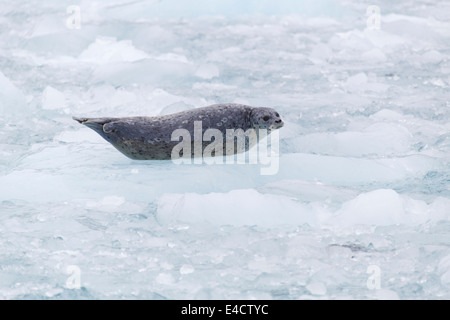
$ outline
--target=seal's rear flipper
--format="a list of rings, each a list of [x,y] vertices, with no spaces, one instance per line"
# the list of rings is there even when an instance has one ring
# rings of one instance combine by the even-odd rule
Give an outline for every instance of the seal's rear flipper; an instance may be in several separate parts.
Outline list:
[[[103,128],[104,125],[113,121],[117,119],[113,118],[86,118],[72,117],[73,119],[81,124],[83,124],[92,129],[103,136],[104,133]]]
[[[82,123],[86,121],[89,119],[84,118],[72,117],[74,121],[75,120],[77,121],[81,124],[84,124]]]

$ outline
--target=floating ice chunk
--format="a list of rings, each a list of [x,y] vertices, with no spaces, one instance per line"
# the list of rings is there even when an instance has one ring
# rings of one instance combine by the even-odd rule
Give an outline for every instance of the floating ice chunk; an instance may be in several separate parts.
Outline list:
[[[236,190],[228,193],[214,193],[202,195],[198,194],[166,194],[160,197],[158,204],[157,217],[158,221],[165,225],[175,224],[181,222],[196,224],[229,225],[237,226],[250,225],[257,225],[263,227],[270,227],[276,225],[298,225],[305,224],[315,225],[317,218],[311,209],[283,196],[267,195],[261,194],[254,190]]]
[[[96,41],[80,54],[79,59],[83,61],[99,64],[101,65],[110,63],[121,62],[131,62],[141,60],[149,57],[146,53],[135,48],[130,40],[126,40],[118,41],[114,38],[104,37],[97,37]]]
[[[397,48],[408,43],[408,40],[403,37],[384,31],[385,27],[383,23],[382,30],[365,30],[362,37],[366,39],[374,46],[378,48],[382,48],[386,51],[396,50]]]
[[[442,284],[449,286],[450,284],[450,270],[446,272],[441,276],[441,280]]]
[[[381,120],[386,121],[397,121],[404,120],[406,116],[398,112],[388,109],[383,109],[370,116],[372,119],[380,121]]]
[[[386,91],[389,86],[383,83],[377,82],[373,80],[369,82],[369,77],[363,72],[361,72],[348,78],[344,85],[345,89],[350,92],[371,91],[378,92],[382,92]]]
[[[360,157],[370,155],[378,155],[380,156],[405,154],[409,152],[413,143],[413,137],[407,128],[396,124],[376,123],[360,131],[351,131],[336,133],[317,133],[301,136],[293,141],[289,141],[290,147],[292,151],[299,150],[297,151],[307,152],[330,155]]]
[[[425,81],[424,82],[425,86],[427,84],[432,84],[432,85],[440,87],[445,88],[448,86],[444,80],[440,79],[432,78],[434,79],[432,79]]]
[[[399,300],[399,296],[398,295],[395,291],[387,289],[381,289],[383,288],[375,290],[373,295],[375,299],[380,300]]]
[[[383,62],[387,60],[387,58],[385,54],[379,48],[375,48],[373,49],[368,51],[362,54],[363,61],[364,60],[370,62],[375,62],[373,63],[379,62]]]
[[[329,46],[322,43],[321,43],[314,46],[310,55],[309,58],[313,63],[318,64],[319,64],[330,61],[333,55],[333,53]]]
[[[94,86],[88,90],[89,98],[90,98],[89,103],[79,103],[74,107],[72,111],[81,116],[86,116],[91,113],[96,116],[99,116],[99,110],[102,110],[103,113],[112,114],[112,110],[117,116],[128,115],[134,110],[130,110],[130,107],[135,108],[136,101],[138,100],[136,93],[129,89],[121,88],[117,89],[110,85],[101,85],[99,86]],[[117,110],[119,106],[123,106],[124,114],[117,114]]]
[[[104,85],[92,88],[89,91],[92,98],[92,103],[83,105],[77,108],[76,114],[84,116],[89,113],[98,116],[98,110],[102,109],[104,114],[115,114],[115,116],[154,116],[161,112],[162,109],[168,107],[167,114],[192,108],[192,105],[203,105],[203,99],[191,99],[183,96],[179,96],[172,94],[165,90],[159,88],[145,87],[139,90],[140,94],[131,89],[120,88],[116,89],[110,85]]]
[[[194,83],[192,87],[193,90],[197,90],[201,91],[204,90],[210,92],[210,91],[214,92],[219,91],[232,91],[237,89],[237,87],[233,85],[229,85],[221,83],[209,83],[204,82],[200,83]]]
[[[64,109],[66,104],[66,100],[64,94],[59,91],[51,86],[47,86],[44,91],[42,95],[42,108],[46,110],[62,110]]]
[[[381,189],[359,195],[358,197],[343,204],[341,209],[337,211],[335,216],[332,220],[335,225],[339,225],[344,227],[360,225],[369,225],[380,226],[404,224],[418,224],[426,222],[428,218],[427,211],[427,206],[425,202],[411,199],[410,197],[402,198],[398,193],[393,190],[387,189]]]
[[[302,26],[302,27],[306,25],[307,26],[315,28],[331,27],[335,27],[339,25],[341,23],[336,20],[330,17],[321,16],[303,17],[300,20],[298,15],[290,15],[282,18],[282,22],[283,21],[285,25],[286,23],[291,24],[296,24]]]
[[[37,23],[37,24],[31,34],[30,37],[35,37],[48,35],[52,34],[59,33],[65,29],[64,21],[60,19],[55,15],[49,15],[40,19]]]
[[[414,42],[415,48],[426,47],[430,41],[438,41],[442,38],[438,31],[443,31],[448,33],[448,25],[444,26],[444,30],[439,28],[443,25],[436,21],[438,23],[433,23],[431,19],[427,19],[422,17],[410,16],[398,14],[390,14],[383,16],[383,24],[382,29],[387,31],[388,33],[397,35],[403,38]]]
[[[404,210],[403,204],[399,195],[394,190],[377,190],[375,191],[359,195],[357,198],[345,203],[337,213],[337,217],[342,224],[349,224],[351,225],[364,224],[385,225],[396,224],[403,222]]]
[[[176,282],[173,276],[169,273],[161,273],[155,278],[156,283],[163,285],[170,285]]]
[[[158,60],[163,61],[178,62],[182,63],[191,64],[191,62],[183,55],[178,54],[174,53],[167,53],[156,57],[155,59]]]
[[[351,56],[353,58],[355,53],[363,54],[377,48],[382,49],[384,54],[394,51],[402,45],[408,44],[408,40],[394,34],[384,31],[384,27],[380,30],[371,30],[367,29],[363,31],[357,29],[346,32],[338,33],[330,39],[330,44],[337,53],[341,51],[347,53],[351,48],[353,52],[353,55],[340,56],[344,59],[347,59]],[[370,54],[378,56],[378,58],[383,57],[378,50]]]
[[[6,175],[0,177],[0,200],[13,199],[20,199],[27,200],[32,199],[36,202],[57,201],[57,199],[65,199],[70,193],[67,183],[63,177],[57,175],[53,175],[46,172],[42,172],[35,170],[26,169],[24,170],[16,170]],[[46,160],[48,163],[48,156]]]
[[[182,275],[194,273],[195,269],[192,265],[188,265],[184,264],[186,265],[182,265],[180,269],[180,274],[184,274]]]
[[[312,181],[319,181],[329,184],[347,185],[364,184],[371,182],[385,183],[407,178],[422,176],[439,164],[438,161],[429,157],[416,155],[398,158],[362,159],[347,157],[341,157],[294,153],[282,155],[280,159],[280,169],[277,177],[280,179],[294,179]]]
[[[442,258],[440,262],[439,261],[438,269],[442,275],[441,276],[441,280],[442,284],[447,285],[445,286],[450,286],[450,255],[448,255],[443,258]]]
[[[316,295],[325,295],[327,291],[327,289],[325,285],[321,282],[312,282],[306,286],[306,288],[311,294]]]
[[[317,182],[311,182],[299,180],[282,180],[269,183],[261,187],[257,188],[258,191],[265,194],[275,194],[288,196],[303,201],[311,201],[316,202],[320,201],[329,204],[335,203],[342,204],[342,202],[350,200],[356,197],[357,193],[351,190],[332,186]]]
[[[22,92],[0,71],[0,111],[2,116],[19,113],[25,113],[23,109],[26,107],[26,100]]]
[[[347,143],[353,143],[357,144],[357,148],[360,148],[361,152],[360,154],[369,154],[371,153],[380,155],[399,154],[407,153],[411,149],[411,145],[413,142],[413,137],[409,130],[403,126],[394,124],[376,123],[364,129],[361,133],[351,137]]]
[[[164,261],[160,263],[160,267],[165,270],[172,270],[174,268],[173,264],[166,262],[164,262]]]
[[[64,291],[62,288],[53,288],[46,291],[45,292],[45,296],[48,298],[52,298],[56,296],[61,296]]]
[[[115,62],[113,67],[109,64],[100,64],[94,73],[94,78],[98,81],[104,81],[104,82],[122,86],[129,84],[145,84],[150,83],[156,86],[161,85],[162,81],[173,83],[174,79],[178,79],[178,80],[192,76],[195,70],[193,64],[176,61],[158,60],[152,58],[129,61],[119,61]]]
[[[186,99],[183,97],[174,95],[160,88],[157,88],[152,91],[148,93],[146,97],[149,103],[153,108],[157,108],[159,109],[158,113],[166,112],[171,112],[177,110],[184,111],[181,109],[188,109],[186,104],[182,101]]]
[[[161,110],[160,115],[167,115],[176,113],[188,110],[195,108],[194,107],[183,102],[176,102],[178,103],[173,103],[167,106]]]
[[[94,208],[97,210],[108,212],[113,212],[119,209],[119,207],[125,203],[126,202],[124,198],[120,196],[117,196],[113,195],[111,196],[106,196],[100,200],[98,201],[89,201],[86,203],[86,207],[89,208]]]
[[[253,87],[258,88],[262,88],[271,84],[270,83],[269,81],[253,81],[252,83]]]
[[[366,74],[362,72],[355,75],[351,76],[347,79],[346,84],[347,86],[353,88],[358,86],[362,84],[364,84],[368,82],[368,78]]]
[[[216,77],[219,77],[220,73],[219,69],[214,65],[210,64],[201,64],[195,73],[196,76],[205,79],[212,79]]]
[[[431,50],[429,51],[428,51],[422,55],[422,62],[425,63],[436,64],[441,62],[444,60],[444,56],[442,54],[435,50]]]
[[[450,199],[442,197],[438,197],[431,203],[429,209],[430,215],[430,219],[435,222],[440,221],[449,221],[450,219]]]

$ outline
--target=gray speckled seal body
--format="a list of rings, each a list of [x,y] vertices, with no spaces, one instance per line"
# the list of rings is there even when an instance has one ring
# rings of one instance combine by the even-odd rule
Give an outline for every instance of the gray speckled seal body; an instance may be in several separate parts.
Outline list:
[[[241,129],[245,132],[249,129],[265,129],[269,131],[281,128],[284,124],[279,115],[273,108],[255,107],[237,104],[218,104],[211,106],[189,110],[165,116],[145,117],[103,118],[72,118],[80,123],[94,130],[121,152],[128,157],[135,160],[170,160],[173,148],[181,142],[172,140],[172,133],[178,129],[184,129],[190,132],[192,147],[192,156],[194,156],[194,122],[201,121],[202,126],[202,137],[207,129],[218,129],[223,135],[223,147],[225,156],[226,138],[226,129]],[[235,147],[235,153],[246,151],[255,145],[257,141],[250,139],[246,139],[245,150],[238,151]],[[212,142],[202,142],[202,150]]]

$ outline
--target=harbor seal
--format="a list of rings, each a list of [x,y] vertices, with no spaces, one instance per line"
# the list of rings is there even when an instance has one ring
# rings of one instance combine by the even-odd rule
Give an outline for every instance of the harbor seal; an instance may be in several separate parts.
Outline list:
[[[280,129],[284,124],[278,112],[271,108],[263,107],[254,107],[238,104],[217,104],[211,106],[193,109],[169,115],[149,117],[95,118],[86,118],[72,117],[78,122],[94,130],[126,156],[135,160],[170,160],[172,156],[172,151],[180,142],[173,140],[173,133],[177,130],[185,130],[193,138],[200,133],[195,130],[201,130],[202,137],[208,129],[215,129],[214,140],[210,137],[210,141],[215,141],[220,132],[223,140],[223,155],[228,154],[226,148],[226,140],[233,139],[233,146],[235,137],[227,135],[228,129],[241,130],[247,134],[251,128],[257,133],[264,128],[269,135],[272,130]],[[241,147],[235,144],[233,154],[245,152],[255,145],[257,141],[255,135],[249,134],[245,140],[245,146]],[[203,151],[211,142],[202,140],[201,147]],[[190,141],[192,145],[191,152],[194,157],[194,138]]]

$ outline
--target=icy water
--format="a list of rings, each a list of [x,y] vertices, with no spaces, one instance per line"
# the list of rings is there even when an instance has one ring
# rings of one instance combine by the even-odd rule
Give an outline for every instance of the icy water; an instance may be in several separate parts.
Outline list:
[[[450,19],[450,3],[443,1],[215,1],[111,1],[0,1],[0,299],[450,299]],[[265,177],[255,165],[176,165],[171,162],[138,162],[127,159],[91,130],[73,121],[71,117],[158,115],[225,102],[277,108],[286,124],[280,131],[279,173]]]

